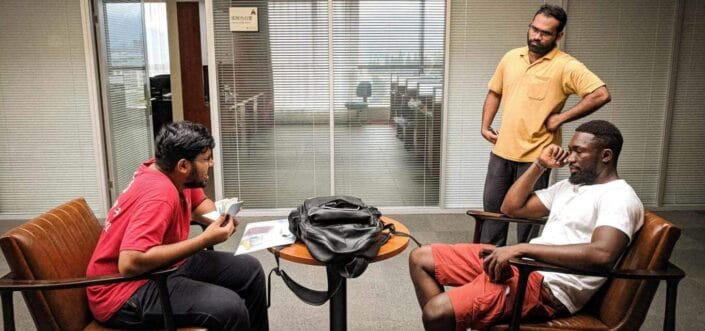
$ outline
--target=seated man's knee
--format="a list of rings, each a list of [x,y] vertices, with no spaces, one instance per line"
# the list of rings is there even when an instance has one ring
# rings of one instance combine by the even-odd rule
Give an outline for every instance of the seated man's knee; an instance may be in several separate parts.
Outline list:
[[[244,330],[249,328],[250,323],[248,310],[244,300],[232,292],[223,289],[223,294],[217,296],[210,296],[210,300],[204,304],[201,308],[205,318],[204,325],[210,329],[227,330],[240,329]],[[226,293],[231,293],[234,295],[223,295]]]
[[[251,270],[253,273],[252,279],[254,280],[253,285],[255,286],[262,287],[266,286],[266,280],[265,273],[262,266],[260,261],[254,257],[249,255],[243,255],[243,257],[247,258],[246,263],[243,267],[248,269],[246,270]]]
[[[409,266],[412,267],[426,266],[433,263],[433,257],[432,252],[430,246],[422,246],[412,250],[409,256]]]
[[[248,310],[244,300],[232,300],[231,302],[220,309],[216,309],[218,313],[222,314],[222,316],[235,316],[244,317],[249,315]]]
[[[247,270],[251,270],[259,275],[264,276],[264,272],[261,264],[259,260],[252,256],[244,254],[244,255],[239,256],[242,258],[238,262],[238,266],[239,266]]]
[[[455,323],[455,315],[451,304],[447,296],[440,295],[433,298],[422,308],[422,319],[426,329],[436,330],[443,329],[450,330],[454,329]]]

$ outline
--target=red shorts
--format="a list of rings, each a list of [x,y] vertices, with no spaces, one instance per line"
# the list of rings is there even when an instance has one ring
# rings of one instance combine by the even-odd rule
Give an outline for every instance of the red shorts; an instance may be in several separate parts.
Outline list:
[[[479,253],[484,244],[433,244],[431,246],[435,267],[435,278],[442,285],[456,287],[446,291],[454,311],[457,329],[483,329],[500,321],[510,319],[518,280],[518,270],[513,266],[514,275],[508,280],[503,283],[492,283],[484,272],[483,267],[483,260],[479,258]],[[541,286],[543,277],[540,273],[534,272],[529,277],[522,312],[522,317],[542,318],[552,318],[557,311],[549,305]]]

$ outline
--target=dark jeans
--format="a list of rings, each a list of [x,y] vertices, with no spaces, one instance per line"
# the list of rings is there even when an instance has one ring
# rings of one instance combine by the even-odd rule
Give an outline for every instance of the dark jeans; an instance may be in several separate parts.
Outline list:
[[[489,161],[483,196],[483,207],[485,211],[494,212],[500,212],[501,205],[509,189],[514,183],[529,167],[532,163],[517,162],[504,159],[492,153],[491,152]],[[500,246],[506,245],[506,241],[508,228],[508,223],[487,221],[483,224],[481,237],[480,239],[481,243],[488,243]],[[538,235],[538,227],[526,224],[517,224],[517,242],[527,242]],[[538,180],[534,186],[534,190],[542,189],[547,187],[550,175],[550,169],[547,169]]]
[[[167,281],[176,327],[191,326],[203,326],[211,330],[268,331],[268,319],[266,301],[265,277],[259,261],[248,255],[234,256],[232,253],[202,250],[191,257],[173,274],[169,276]],[[150,281],[135,292],[114,316],[104,324],[116,328],[142,329],[163,328],[163,316],[156,282]]]

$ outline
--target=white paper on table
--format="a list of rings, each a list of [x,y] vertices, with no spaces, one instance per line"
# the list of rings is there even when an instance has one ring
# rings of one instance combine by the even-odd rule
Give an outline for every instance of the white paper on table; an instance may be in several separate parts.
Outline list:
[[[287,245],[295,242],[295,236],[289,230],[289,224],[288,219],[280,219],[278,220],[247,223],[240,242],[234,255],[244,254],[276,246]]]

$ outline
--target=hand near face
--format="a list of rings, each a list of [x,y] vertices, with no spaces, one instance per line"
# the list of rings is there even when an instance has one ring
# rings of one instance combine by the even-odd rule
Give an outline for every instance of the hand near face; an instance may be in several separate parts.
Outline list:
[[[569,151],[557,145],[551,144],[544,149],[540,155],[538,159],[540,165],[546,168],[559,168],[565,166],[567,163],[567,159],[569,155]]]
[[[509,263],[509,259],[519,257],[519,255],[514,246],[497,247],[491,246],[485,246],[480,253],[480,257],[484,259],[483,268],[490,280],[495,283],[501,283],[506,281],[513,276],[513,271]]]

